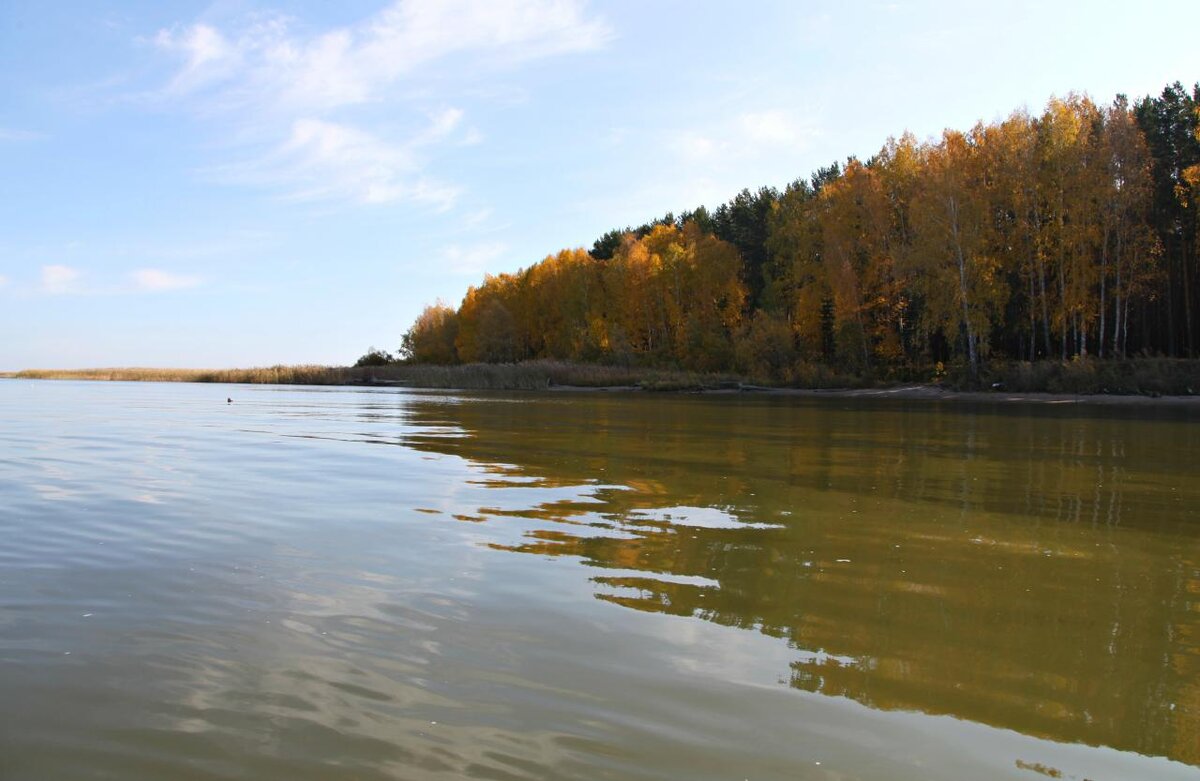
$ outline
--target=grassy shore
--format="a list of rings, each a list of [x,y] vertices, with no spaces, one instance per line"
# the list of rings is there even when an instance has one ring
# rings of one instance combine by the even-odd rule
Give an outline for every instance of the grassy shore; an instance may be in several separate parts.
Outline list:
[[[310,365],[264,367],[241,369],[186,369],[129,367],[119,368],[69,369],[30,369],[17,372],[12,376],[19,379],[121,381],[221,383],[288,384],[344,384],[354,381],[356,369]]]
[[[1144,395],[1148,396],[1169,395],[1191,396],[1200,393],[1200,360],[1175,359],[1155,357],[1141,357],[1123,360],[1087,360],[1024,362],[1013,362],[998,364],[985,373],[983,388],[995,387],[1011,392],[1038,392],[1078,394]]]
[[[305,365],[213,370],[207,369],[108,368],[73,370],[26,370],[10,375],[20,379],[45,379],[321,385],[394,385],[420,388],[506,390],[578,389],[634,389],[652,391],[704,391],[769,390],[773,392],[806,391],[898,391],[920,387],[941,392],[968,392],[1000,395],[1044,393],[1072,396],[1103,395],[1126,396],[1195,396],[1200,393],[1200,360],[1139,358],[1120,361],[1017,362],[992,365],[978,382],[970,384],[960,370],[950,370],[922,381],[898,382],[838,372],[816,365],[794,373],[789,384],[729,374],[700,373],[676,370],[539,360],[512,364],[471,364],[451,366],[408,364],[362,367]]]
[[[310,365],[211,370],[207,369],[110,368],[62,370],[50,369],[32,369],[16,372],[13,377],[20,379],[225,383],[328,385],[390,385],[446,389],[532,390],[554,387],[608,388],[616,387],[655,390],[699,390],[724,387],[737,387],[741,380],[737,376],[539,360],[512,364],[471,364],[452,366],[399,364],[371,367],[343,367]]]

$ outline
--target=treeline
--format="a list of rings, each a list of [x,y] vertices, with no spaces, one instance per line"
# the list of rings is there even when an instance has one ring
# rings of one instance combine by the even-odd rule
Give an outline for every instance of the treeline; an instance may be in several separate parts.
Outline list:
[[[960,365],[974,378],[989,359],[1022,360],[1125,357],[1136,353],[1195,358],[1200,337],[1200,83],[1189,92],[1178,83],[1131,105],[1123,95],[1104,107],[1079,94],[1051,100],[1039,116],[1017,111],[1006,119],[921,143],[910,134],[890,139],[874,157],[829,166],[780,190],[744,191],[712,212],[704,208],[603,235],[590,250],[564,250],[516,273],[487,276],[455,309],[441,304],[427,307],[403,338],[401,353],[423,363],[504,362],[546,358],[743,373],[785,383],[817,363],[875,378],[925,376],[938,361]]]

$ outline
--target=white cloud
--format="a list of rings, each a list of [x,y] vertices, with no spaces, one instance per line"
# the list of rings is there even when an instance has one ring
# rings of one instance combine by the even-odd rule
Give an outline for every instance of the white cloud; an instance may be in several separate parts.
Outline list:
[[[748,105],[737,105],[715,115],[707,121],[664,129],[649,136],[618,125],[609,130],[603,141],[611,145],[653,144],[653,151],[631,176],[626,178],[618,196],[596,195],[577,204],[579,210],[619,215],[612,223],[638,224],[648,214],[660,214],[668,207],[676,213],[703,205],[712,210],[736,195],[741,189],[769,184],[782,187],[808,165],[813,142],[820,137],[821,113],[817,107],[794,105],[783,107],[762,104],[760,96]]]
[[[0,288],[4,287],[8,284],[8,280],[6,276],[0,275]]]
[[[200,285],[202,280],[198,276],[177,274],[157,269],[141,269],[131,273],[130,277],[136,290],[146,292],[161,292],[191,288]]]
[[[211,169],[209,173],[218,181],[281,189],[285,198],[302,201],[337,199],[369,204],[406,199],[429,203],[441,208],[449,206],[457,195],[456,189],[420,175],[412,147],[429,141],[448,124],[443,116],[433,128],[408,145],[391,144],[352,126],[314,118],[299,119],[292,123],[289,137],[254,160]]]
[[[460,123],[464,113],[461,109],[453,108],[448,108],[432,116],[432,123],[423,136],[422,141],[432,142],[439,140],[449,135]]]
[[[85,282],[83,271],[61,264],[41,266],[39,291],[45,294],[54,295],[110,295],[137,292],[151,293],[185,289],[201,285],[203,280],[198,276],[175,273],[153,268],[139,269],[129,273],[125,284]]]
[[[746,112],[700,130],[692,129],[667,135],[665,143],[675,154],[692,163],[742,161],[778,153],[778,147],[804,148],[815,134],[813,126],[797,119],[787,112],[779,110],[765,110],[756,112]]]
[[[597,49],[611,38],[611,30],[603,20],[586,12],[583,0],[399,0],[358,24],[310,34],[299,32],[289,18],[259,15],[237,30],[229,30],[202,23],[159,31],[152,43],[178,61],[178,68],[159,95],[210,116],[219,115],[227,135],[239,139],[251,161],[224,167],[217,172],[222,180],[284,189],[286,197],[301,199],[346,199],[360,203],[383,203],[407,198],[446,206],[455,190],[421,174],[425,164],[413,150],[442,142],[479,143],[483,136],[476,127],[462,131],[463,110],[448,107],[430,114],[423,128],[402,133],[352,123],[344,114],[349,108],[366,104],[400,104],[400,111],[389,111],[393,119],[414,113],[401,94],[421,66],[452,57],[458,62],[490,68],[562,54]]]
[[[234,43],[226,39],[221,32],[206,24],[198,24],[183,30],[160,30],[154,40],[155,44],[163,49],[177,53],[183,60],[182,68],[174,77],[168,86],[168,91],[174,93],[187,93],[232,76],[240,63],[241,55]]]
[[[455,273],[466,276],[477,276],[485,272],[493,270],[490,266],[507,251],[507,245],[500,242],[491,242],[463,247],[454,244],[444,250],[443,257],[448,268]]]
[[[493,211],[492,207],[484,207],[471,212],[462,218],[463,225],[469,227],[478,227],[484,224],[492,217]]]
[[[41,288],[43,292],[51,294],[62,294],[78,292],[78,284],[81,274],[78,270],[64,265],[42,265],[41,272]]]
[[[682,155],[691,160],[700,161],[710,157],[724,145],[706,136],[691,132],[686,132],[674,139],[673,143]]]
[[[801,128],[790,118],[782,112],[775,110],[743,114],[740,118],[741,129],[746,138],[757,143],[768,144],[784,144],[795,143],[804,137]]]
[[[306,37],[292,32],[288,18],[263,16],[236,34],[228,34],[203,23],[159,32],[153,42],[182,60],[182,68],[169,85],[174,94],[221,89],[226,100],[243,101],[260,109],[272,102],[304,111],[321,110],[379,99],[389,86],[422,65],[454,54],[470,54],[498,62],[514,62],[595,49],[609,40],[612,32],[602,19],[586,16],[581,0],[400,0],[359,24]]]

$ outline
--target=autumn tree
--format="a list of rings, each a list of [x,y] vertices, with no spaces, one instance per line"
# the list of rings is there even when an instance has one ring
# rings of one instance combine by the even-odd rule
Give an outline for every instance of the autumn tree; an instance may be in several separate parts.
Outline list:
[[[832,358],[832,319],[827,323],[823,313],[827,308],[832,314],[832,301],[822,258],[822,237],[816,204],[820,191],[820,181],[797,180],[786,188],[771,218],[769,248],[771,255],[770,274],[764,298],[771,304],[763,311],[783,318],[795,333],[796,345],[801,356],[809,360]]]
[[[941,330],[948,335],[960,331],[972,377],[978,378],[981,353],[988,348],[987,338],[1008,293],[998,269],[995,257],[989,254],[988,197],[987,186],[982,176],[979,144],[980,128],[968,134],[947,130],[940,143],[927,149],[925,169],[913,205],[916,242],[909,261],[914,286],[922,291],[927,327]]]
[[[480,287],[469,289],[459,310],[459,327],[455,344],[459,358],[464,362],[509,362],[528,357],[520,353],[516,323],[505,300],[512,302],[514,289],[513,280],[505,274],[497,277],[488,276]]]
[[[439,301],[434,304],[426,306],[408,331],[403,335],[400,350],[401,355],[408,360],[419,363],[444,364],[457,363],[458,357],[455,342],[458,335],[458,313],[452,308]]]
[[[1153,184],[1149,149],[1124,96],[1119,96],[1106,113],[1101,143],[1104,177],[1100,208],[1101,215],[1098,336],[1097,353],[1103,359],[1107,347],[1118,354],[1125,355],[1131,304],[1151,297],[1156,293],[1160,279],[1156,269],[1160,245],[1149,224],[1149,211]]]
[[[783,189],[744,190],[712,211],[702,207],[603,234],[589,250],[563,250],[514,273],[490,275],[468,291],[457,311],[440,304],[426,309],[404,338],[404,355],[421,361],[512,361],[547,358],[661,365],[716,371],[731,368],[778,381],[797,376],[805,362],[822,361],[864,373],[900,375],[949,356],[960,356],[976,379],[989,355],[1026,359],[1123,356],[1138,349],[1193,354],[1200,334],[1200,85],[1190,93],[1177,84],[1132,106],[1122,97],[1102,108],[1082,94],[1051,99],[1041,113],[1015,112],[1005,119],[923,143],[908,134],[889,139],[871,159],[827,166]]]
[[[732,359],[730,334],[740,321],[746,292],[739,278],[739,254],[731,245],[701,231],[695,223],[688,222],[682,229],[661,224],[639,240],[630,235],[605,268],[604,276],[605,290],[611,298],[610,319],[630,349],[651,362],[670,362],[702,368],[725,368]]]

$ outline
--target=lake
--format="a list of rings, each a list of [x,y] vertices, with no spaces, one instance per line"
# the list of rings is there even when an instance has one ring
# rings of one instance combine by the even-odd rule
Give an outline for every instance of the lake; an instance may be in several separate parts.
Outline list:
[[[0,395],[0,779],[737,779],[1200,779],[1200,415],[1190,409],[950,404],[766,397],[581,393],[463,394],[390,389],[3,381]]]

